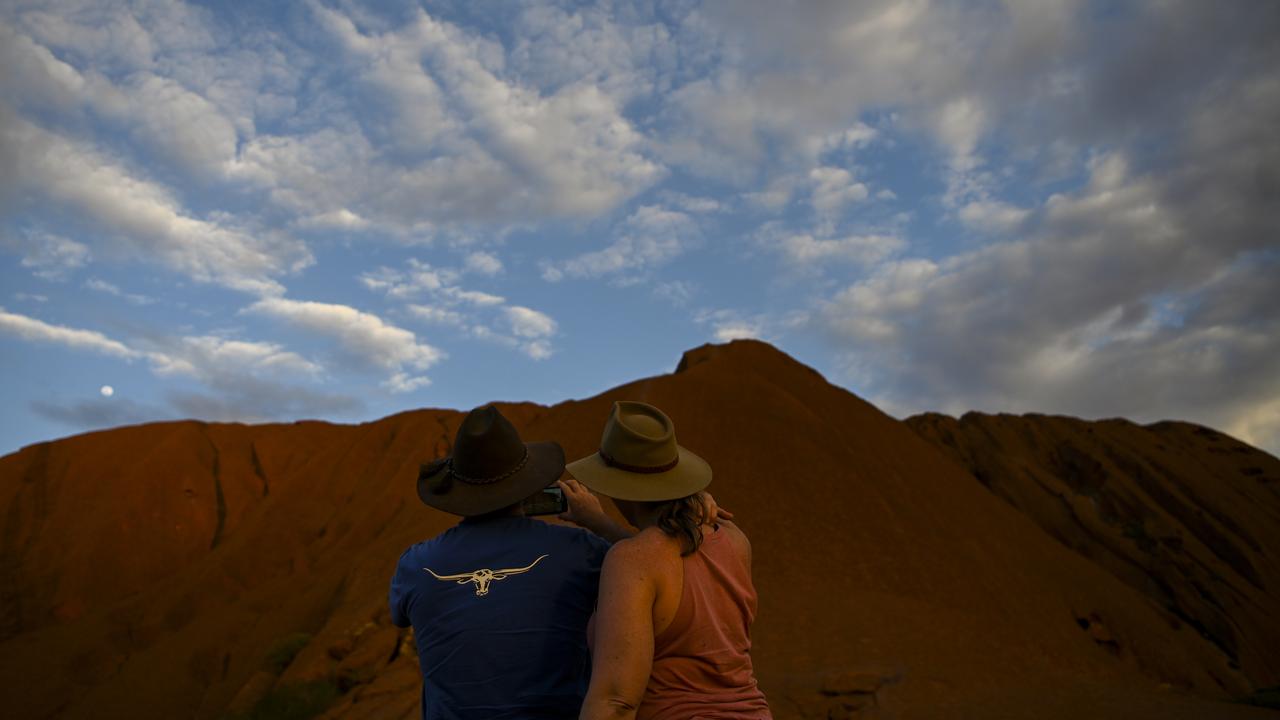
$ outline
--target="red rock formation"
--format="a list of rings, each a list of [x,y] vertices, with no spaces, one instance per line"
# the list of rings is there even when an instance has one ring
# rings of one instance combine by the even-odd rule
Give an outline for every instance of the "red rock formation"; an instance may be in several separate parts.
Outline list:
[[[1275,601],[1280,569],[1266,550],[1273,548],[1280,522],[1280,460],[1216,431],[1189,423],[1166,421],[1144,426],[1120,419],[1091,422],[1069,417],[1038,415],[992,415],[970,412],[957,419],[932,413],[913,416],[904,422],[959,460],[987,489],[1027,515],[1065,546],[1102,567],[1166,611],[1170,625],[1188,624],[1222,651],[1228,666],[1259,686],[1273,686],[1280,680],[1280,606]],[[1080,617],[1081,626],[1109,637],[1099,624]]]
[[[1276,653],[1263,647],[1265,624],[1252,604],[1274,608],[1276,529],[1256,521],[1280,507],[1272,494],[1241,494],[1195,469],[1190,514],[1216,530],[1243,554],[1259,585],[1239,557],[1207,566],[1239,591],[1213,615],[1175,591],[1183,612],[1210,630],[1206,637],[1101,558],[1064,547],[1038,513],[993,494],[947,451],[766,344],[743,341],[689,351],[674,374],[640,380],[593,398],[551,406],[501,405],[527,440],[556,439],[576,458],[594,450],[611,402],[625,398],[653,402],[675,419],[681,442],[710,460],[717,476],[711,488],[753,539],[760,606],[753,656],[777,717],[1270,717],[1268,711],[1222,701],[1275,681]],[[7,718],[218,718],[233,703],[260,695],[278,671],[266,662],[282,639],[304,632],[312,638],[273,681],[277,691],[323,679],[343,692],[328,718],[416,718],[418,677],[410,635],[388,625],[386,583],[402,548],[445,529],[454,519],[421,506],[413,490],[418,464],[446,452],[462,413],[419,409],[353,427],[319,422],[251,426],[189,422],[160,423],[92,433],[29,447],[0,460],[0,609],[0,686]],[[1214,463],[1169,434],[1175,454],[1141,454],[1144,463]],[[1236,667],[1213,629],[1235,622]],[[1248,536],[1228,529],[1218,515],[1235,520]]]

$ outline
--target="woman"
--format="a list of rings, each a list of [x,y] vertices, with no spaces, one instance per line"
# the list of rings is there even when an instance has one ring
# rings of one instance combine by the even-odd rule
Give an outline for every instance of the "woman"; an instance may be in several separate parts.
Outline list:
[[[584,720],[611,718],[663,718],[769,719],[772,715],[754,677],[750,655],[750,627],[755,615],[757,597],[750,577],[751,547],[745,535],[709,504],[703,491],[711,479],[711,470],[705,461],[676,443],[672,421],[658,408],[640,402],[617,402],[607,423],[599,452],[565,466],[576,479],[562,483],[570,504],[569,519],[598,513],[599,504],[583,486],[613,499],[621,514],[640,531],[634,537],[616,542],[605,557],[597,609],[588,628],[588,642],[592,649],[592,678],[580,716]]]

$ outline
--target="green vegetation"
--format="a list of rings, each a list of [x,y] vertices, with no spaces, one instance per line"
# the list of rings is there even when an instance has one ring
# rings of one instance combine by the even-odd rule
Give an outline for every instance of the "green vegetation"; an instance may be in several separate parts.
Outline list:
[[[306,633],[295,633],[278,640],[267,653],[265,663],[265,669],[278,675],[286,669],[296,656],[310,641],[312,636]]]

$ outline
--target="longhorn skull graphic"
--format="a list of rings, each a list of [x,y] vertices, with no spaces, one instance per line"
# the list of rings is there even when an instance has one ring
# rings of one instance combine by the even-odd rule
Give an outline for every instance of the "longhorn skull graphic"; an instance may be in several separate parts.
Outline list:
[[[522,568],[514,568],[494,570],[488,569],[480,569],[472,572],[447,575],[439,575],[429,568],[423,568],[437,579],[443,581],[454,581],[458,584],[476,583],[475,596],[483,596],[488,594],[490,582],[504,579],[510,576],[527,572],[549,555],[544,554],[527,566]]]

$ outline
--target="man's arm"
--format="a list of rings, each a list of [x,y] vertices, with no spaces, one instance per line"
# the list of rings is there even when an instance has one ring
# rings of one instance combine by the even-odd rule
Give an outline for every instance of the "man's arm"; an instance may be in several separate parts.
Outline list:
[[[410,626],[409,609],[411,601],[412,586],[406,574],[407,570],[405,561],[410,550],[406,550],[399,558],[391,583],[389,594],[389,606],[391,623],[398,627],[405,628]]]
[[[567,499],[568,510],[560,515],[560,519],[571,522],[592,532],[610,543],[632,537],[635,531],[622,525],[605,513],[599,500],[594,494],[575,479],[556,481]]]

